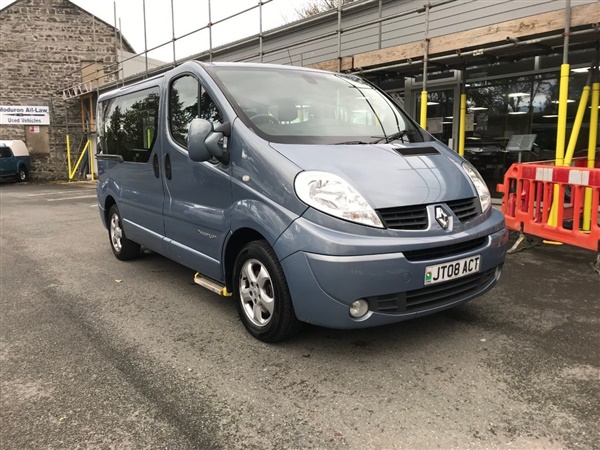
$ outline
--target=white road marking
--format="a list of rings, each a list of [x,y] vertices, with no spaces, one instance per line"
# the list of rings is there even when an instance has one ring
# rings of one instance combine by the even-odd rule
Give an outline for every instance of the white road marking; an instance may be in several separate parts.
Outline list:
[[[65,195],[82,193],[83,192],[87,192],[87,190],[77,189],[79,190],[69,192],[61,191],[47,191],[42,193],[28,194],[27,197],[47,196],[52,195],[60,194]]]
[[[77,199],[88,198],[95,198],[96,196],[95,194],[93,195],[76,196],[70,197],[66,197],[54,199],[48,199],[46,200],[47,202],[62,201]]]

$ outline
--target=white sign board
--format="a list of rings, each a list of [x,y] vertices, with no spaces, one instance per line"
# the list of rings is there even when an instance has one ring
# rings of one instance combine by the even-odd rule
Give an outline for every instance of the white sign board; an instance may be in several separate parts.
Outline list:
[[[474,131],[474,115],[473,113],[469,113],[464,117],[466,118],[465,123],[465,131],[467,132]]]
[[[0,125],[49,125],[50,121],[49,106],[18,106],[0,105]]]
[[[430,117],[432,118],[427,118],[427,124],[426,126],[428,131],[432,134],[439,134],[443,133],[443,117]]]

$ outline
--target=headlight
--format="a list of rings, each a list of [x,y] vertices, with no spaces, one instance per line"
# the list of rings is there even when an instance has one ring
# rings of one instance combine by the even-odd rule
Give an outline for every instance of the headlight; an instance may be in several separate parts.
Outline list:
[[[491,205],[491,198],[489,190],[485,182],[477,170],[468,162],[463,162],[463,168],[473,183],[475,187],[481,204],[482,212],[486,212]]]
[[[384,228],[378,216],[372,208],[358,192],[344,180],[334,174],[315,171],[307,171],[299,173],[295,180],[295,190],[300,200],[320,211],[346,220],[375,227]]]

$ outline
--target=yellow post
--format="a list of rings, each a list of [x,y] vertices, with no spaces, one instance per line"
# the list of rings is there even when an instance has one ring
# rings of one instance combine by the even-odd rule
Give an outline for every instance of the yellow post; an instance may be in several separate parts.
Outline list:
[[[466,105],[467,95],[463,93],[460,98],[460,113],[459,136],[459,155],[464,157],[465,146],[466,122],[466,109],[467,111]]]
[[[598,109],[600,101],[600,83],[593,83],[592,90],[590,121],[589,132],[588,155],[588,168],[594,168],[595,164],[595,157],[597,141],[598,121]],[[586,188],[585,193],[583,217],[583,230],[588,232],[591,228],[592,198],[592,188]]]
[[[568,91],[570,68],[570,64],[562,64],[560,74],[559,103],[558,112],[557,135],[557,143],[555,159],[556,166],[562,166],[564,162],[565,143],[566,137],[567,111]],[[551,226],[556,226],[558,217],[558,203],[563,200],[559,198],[559,187],[555,184],[553,194],[553,202],[550,214],[549,213],[548,224]]]
[[[576,146],[588,101],[590,90],[590,86],[584,86],[582,94],[575,119],[569,141],[564,161],[564,166],[570,166]]]
[[[73,167],[73,171],[69,173],[69,179],[71,180],[74,176],[80,164],[91,141],[88,140],[76,163],[74,169]]]
[[[67,133],[66,138],[67,153],[68,171],[68,177],[70,181],[72,179],[71,174],[71,163],[70,144],[70,137]]]
[[[568,94],[568,90],[570,70],[570,64],[562,64],[561,69],[559,93],[557,136],[556,161],[556,166],[562,166],[564,161],[565,140],[566,136],[567,114]]]
[[[421,101],[420,122],[420,126],[424,129],[428,128],[427,127],[427,106],[428,98],[427,91],[422,91],[421,96]]]
[[[94,179],[94,168],[92,150],[92,141],[90,140],[88,140],[89,147],[88,145],[89,168],[92,182]]]

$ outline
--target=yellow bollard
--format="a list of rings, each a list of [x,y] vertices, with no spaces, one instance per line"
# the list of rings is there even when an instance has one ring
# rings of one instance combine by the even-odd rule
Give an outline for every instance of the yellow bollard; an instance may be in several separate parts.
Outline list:
[[[584,86],[582,94],[575,119],[570,137],[569,142],[565,156],[564,162],[564,166],[570,166],[576,146],[588,101],[590,90],[590,86]]]
[[[89,164],[89,168],[90,172],[91,180],[94,181],[94,166],[92,156],[93,158],[92,151],[92,141],[90,140],[88,140],[88,144],[89,144],[88,148]]]
[[[564,156],[566,135],[567,113],[568,90],[570,71],[570,64],[562,64],[561,69],[559,95],[558,119],[557,128],[557,143],[555,161],[555,166],[562,166],[564,162]],[[558,203],[563,200],[559,198],[559,187],[555,184],[553,192],[553,201],[548,220],[548,225],[553,226],[557,226],[558,214]]]
[[[90,145],[91,141],[88,140],[75,165],[72,172],[70,171],[69,175],[69,179],[72,180],[82,160],[85,153]]]
[[[556,166],[562,166],[564,161],[565,141],[566,135],[567,115],[568,93],[570,66],[569,64],[561,64],[561,70],[559,94],[557,136],[556,161]]]
[[[467,94],[461,94],[460,101],[460,113],[459,136],[459,155],[464,157],[465,148],[466,120],[466,106]]]
[[[421,101],[420,122],[420,126],[424,129],[428,128],[427,127],[427,106],[428,98],[427,91],[422,91],[421,96]]]
[[[71,174],[71,163],[70,144],[70,137],[67,133],[66,138],[67,153],[68,171],[68,177],[70,181],[72,179]]]
[[[592,89],[590,118],[588,152],[588,168],[594,168],[595,164],[595,157],[597,141],[598,121],[598,109],[600,101],[600,83],[593,83]],[[586,188],[585,192],[583,218],[583,231],[590,231],[591,227],[592,199],[592,188]]]

